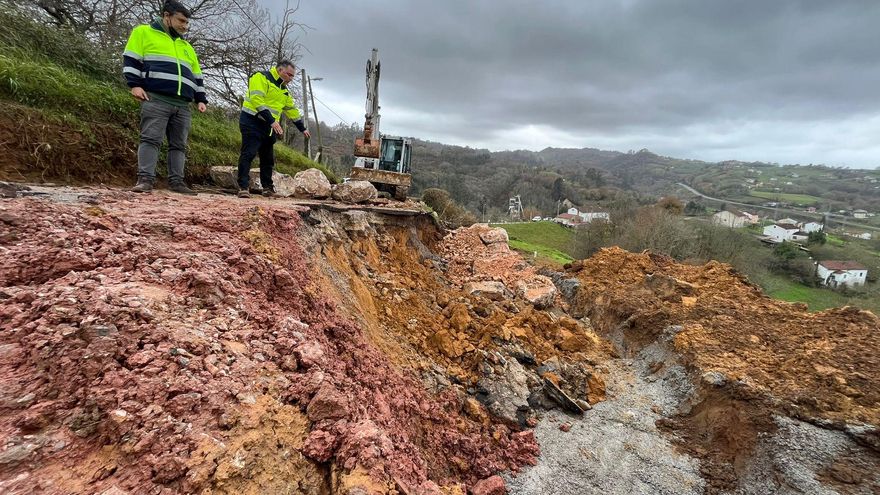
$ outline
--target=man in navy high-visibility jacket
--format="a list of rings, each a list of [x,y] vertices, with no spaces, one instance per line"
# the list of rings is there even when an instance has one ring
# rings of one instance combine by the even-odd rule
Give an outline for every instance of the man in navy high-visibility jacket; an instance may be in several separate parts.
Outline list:
[[[249,198],[250,167],[254,158],[259,154],[260,160],[260,179],[264,196],[272,197],[275,192],[272,176],[274,165],[274,142],[285,132],[280,124],[281,114],[286,115],[304,136],[310,137],[301,114],[288,90],[287,84],[293,80],[295,73],[294,64],[288,60],[283,60],[269,70],[253,74],[249,81],[248,95],[244,99],[240,115],[239,125],[242,136],[242,144],[238,167],[239,197]]]
[[[137,26],[130,36],[123,55],[124,65],[123,71],[133,97],[141,102],[140,143],[138,150],[138,181],[132,192],[150,192],[153,188],[160,147],[167,136],[169,145],[167,162],[169,189],[175,192],[191,195],[197,194],[184,183],[185,154],[191,122],[190,104],[195,101],[200,112],[206,112],[207,101],[202,73],[197,56],[191,45],[181,37],[189,28],[190,11],[176,0],[166,0],[160,18],[150,24]]]

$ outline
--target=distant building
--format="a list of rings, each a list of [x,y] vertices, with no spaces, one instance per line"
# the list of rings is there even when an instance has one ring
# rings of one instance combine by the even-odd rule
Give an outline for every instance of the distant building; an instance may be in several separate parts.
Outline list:
[[[806,233],[819,232],[824,229],[824,225],[820,223],[816,222],[809,222],[802,225],[801,229]]]
[[[867,268],[858,263],[850,261],[823,261],[818,263],[816,273],[822,284],[833,288],[844,287],[855,287],[864,285],[867,278]]]
[[[867,218],[868,214],[867,210],[863,210],[859,209],[860,210],[854,210],[853,213],[853,217],[858,219],[862,219]]]
[[[601,220],[610,222],[610,214],[606,212],[582,212],[575,208],[570,208],[567,212],[557,216],[553,221],[568,227],[580,227],[585,226],[596,220]]]
[[[740,228],[745,226],[749,221],[749,219],[743,215],[739,214],[739,215],[731,211],[719,211],[712,216],[712,223],[732,228]]]
[[[853,232],[849,232],[843,231],[842,235],[859,239],[867,240],[871,240],[873,237],[871,233],[867,232],[857,233]]]
[[[779,243],[786,241],[792,241],[805,239],[807,235],[798,235],[800,231],[799,227],[787,224],[775,224],[764,227],[763,234],[768,237],[771,241]]]

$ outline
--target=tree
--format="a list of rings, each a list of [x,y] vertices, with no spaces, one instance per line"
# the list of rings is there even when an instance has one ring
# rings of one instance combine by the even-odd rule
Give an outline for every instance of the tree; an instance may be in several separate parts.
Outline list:
[[[672,196],[662,197],[659,202],[655,205],[671,214],[676,215],[681,215],[684,210],[684,206],[679,198]]]
[[[814,232],[810,232],[808,235],[807,244],[810,245],[818,244],[819,245],[824,245],[826,242],[826,236],[825,232],[821,231]]]
[[[297,35],[310,28],[294,19],[300,5],[299,0],[294,4],[286,0],[284,11],[275,17],[255,0],[193,0],[189,5],[195,27],[187,37],[198,53],[206,84],[214,101],[218,100],[230,107],[237,109],[246,90],[248,78],[257,70],[265,70],[284,57],[296,63],[301,57],[302,46]],[[19,6],[41,16],[46,22],[84,34],[101,48],[116,53],[120,53],[133,26],[157,17],[164,2],[160,0],[20,0]],[[293,89],[295,94],[302,94],[297,82]]]

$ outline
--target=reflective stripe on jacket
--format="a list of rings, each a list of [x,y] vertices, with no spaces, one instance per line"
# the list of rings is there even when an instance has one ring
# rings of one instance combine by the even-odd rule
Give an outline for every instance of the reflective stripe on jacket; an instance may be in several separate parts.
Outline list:
[[[197,56],[192,46],[180,36],[173,36],[164,30],[161,22],[157,21],[149,25],[140,25],[133,30],[126,45],[123,55],[123,72],[129,87],[140,87],[149,92],[172,96],[178,96],[190,101],[207,103],[206,95],[202,73]]]
[[[244,99],[241,111],[246,114],[253,115],[269,124],[271,124],[280,119],[282,113],[292,120],[298,129],[302,132],[306,130],[301,113],[295,104],[285,84],[274,67],[268,71],[258,72],[251,76],[249,83],[248,94]]]

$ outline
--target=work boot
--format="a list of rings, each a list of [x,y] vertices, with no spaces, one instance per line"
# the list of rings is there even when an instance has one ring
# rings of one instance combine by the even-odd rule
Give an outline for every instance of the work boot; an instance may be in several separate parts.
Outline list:
[[[264,188],[262,192],[262,195],[267,198],[277,197],[277,194],[275,189],[274,186],[268,188]]]
[[[240,198],[250,198],[250,194],[247,188],[243,189],[239,189],[237,196]]]
[[[139,180],[137,184],[129,191],[139,193],[144,193],[151,192],[153,188],[153,184],[151,182],[144,180]]]
[[[169,190],[181,194],[194,196],[199,194],[188,187],[183,183],[177,183],[169,185]]]

